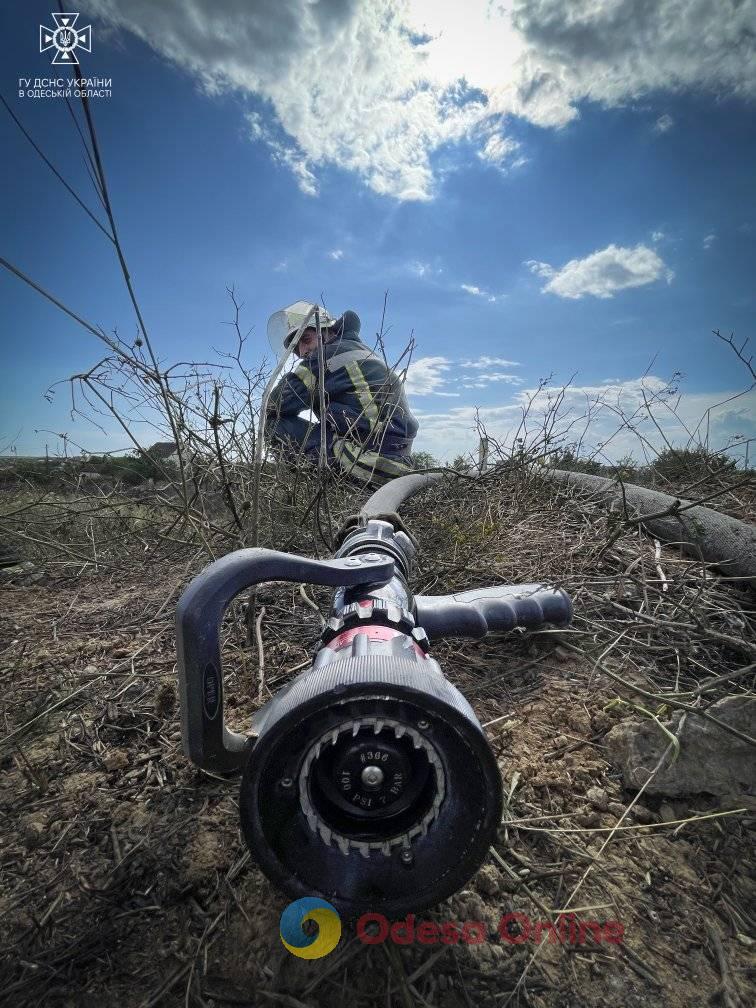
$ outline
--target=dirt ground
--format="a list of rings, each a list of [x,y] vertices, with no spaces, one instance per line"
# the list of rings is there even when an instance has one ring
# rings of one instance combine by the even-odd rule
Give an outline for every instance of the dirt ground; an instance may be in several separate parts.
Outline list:
[[[569,633],[514,634],[478,642],[446,641],[434,650],[447,676],[469,697],[498,757],[508,802],[497,846],[467,888],[418,919],[440,922],[483,921],[488,935],[481,944],[365,945],[346,927],[335,953],[309,964],[294,958],[281,945],[277,922],[288,901],[257,869],[238,833],[238,784],[198,772],[181,753],[172,612],[185,575],[174,563],[135,563],[70,576],[49,571],[34,584],[9,582],[0,593],[3,700],[0,1001],[6,1005],[68,1008],[279,1005],[404,1006],[534,1005],[548,1007],[721,1004],[729,1008],[755,1002],[753,811],[679,823],[736,807],[708,793],[641,799],[611,833],[633,798],[607,756],[604,737],[616,722],[643,716],[615,700],[627,695],[571,646]],[[656,577],[654,548],[631,532],[602,560],[580,532],[590,505],[569,503],[556,531],[540,539],[526,526],[497,543],[497,561],[474,566],[479,540],[491,542],[491,497],[434,502],[416,533],[428,550],[417,577],[426,592],[511,580],[558,579],[574,592],[577,635],[600,652],[619,636],[606,599],[624,598],[634,549],[649,560],[649,583]],[[275,691],[306,662],[318,638],[319,620],[292,586],[264,588],[265,683],[261,684],[257,654],[246,650],[233,626],[226,629],[228,719],[239,726],[248,722],[259,691]],[[627,631],[611,656],[612,668],[656,691],[668,681],[675,648],[682,685],[697,662],[714,673],[745,665],[742,653],[718,639],[685,649],[676,645],[674,619],[652,606],[657,622]],[[497,933],[502,916],[514,912],[542,922],[564,907],[585,921],[618,921],[625,931],[621,942],[539,943],[513,929],[507,942]],[[673,593],[707,592],[722,612],[754,614],[747,590],[695,575],[674,550],[663,550],[660,558]],[[637,644],[628,670],[628,639]],[[324,607],[329,596],[313,592]]]

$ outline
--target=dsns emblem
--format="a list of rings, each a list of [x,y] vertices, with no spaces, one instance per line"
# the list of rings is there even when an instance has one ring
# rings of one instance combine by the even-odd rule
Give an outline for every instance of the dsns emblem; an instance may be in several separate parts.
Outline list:
[[[39,25],[40,53],[54,47],[56,51],[52,61],[52,65],[76,65],[77,61],[74,54],[75,48],[80,48],[88,52],[92,51],[91,24],[77,30],[76,23],[79,17],[79,13],[52,13],[51,16],[55,23],[56,28],[49,28],[43,25]]]

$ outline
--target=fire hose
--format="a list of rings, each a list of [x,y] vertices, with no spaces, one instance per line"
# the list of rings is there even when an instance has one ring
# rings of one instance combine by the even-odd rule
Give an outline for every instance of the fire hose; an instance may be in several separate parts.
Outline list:
[[[432,642],[448,637],[480,638],[489,633],[567,624],[573,615],[570,598],[563,590],[540,584],[503,585],[440,596],[414,595],[411,588],[416,550],[397,513],[404,500],[439,478],[433,473],[399,477],[377,491],[343,532],[340,546],[332,559],[319,560],[261,548],[238,550],[212,563],[190,583],[177,604],[177,644],[184,754],[198,767],[218,774],[241,774],[240,809],[242,834],[263,873],[290,897],[320,896],[349,918],[369,910],[396,917],[434,905],[462,888],[484,861],[502,820],[502,782],[496,759],[468,700],[446,679],[430,652]],[[332,607],[311,665],[255,713],[248,733],[233,732],[225,724],[220,629],[223,613],[240,591],[272,580],[334,587]]]

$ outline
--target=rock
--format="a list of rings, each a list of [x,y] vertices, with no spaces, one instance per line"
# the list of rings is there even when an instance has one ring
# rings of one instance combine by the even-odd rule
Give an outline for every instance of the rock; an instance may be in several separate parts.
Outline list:
[[[500,882],[498,873],[496,869],[493,865],[485,865],[480,869],[475,878],[475,884],[478,891],[481,895],[488,897],[496,896],[500,890]]]
[[[36,571],[35,564],[30,561],[24,561],[14,565],[3,567],[0,571],[0,582],[11,584],[15,582],[29,583],[33,580],[39,580],[43,575]]]
[[[36,847],[43,841],[47,830],[47,825],[45,820],[37,815],[28,819],[24,825],[24,838],[28,847]]]
[[[718,798],[756,806],[756,796],[753,789],[756,778],[756,751],[754,747],[721,729],[717,725],[689,713],[680,737],[680,755],[674,763],[669,762],[671,755],[647,785],[646,794],[673,796],[706,792]],[[651,720],[639,723],[625,721],[615,726],[604,738],[608,759],[620,768],[625,788],[636,790],[646,783],[668,745],[668,739]],[[752,697],[727,697],[711,706],[708,711],[712,716],[752,737],[756,736],[756,703]],[[669,728],[677,735],[682,714],[674,714]]]
[[[458,894],[457,901],[457,905],[460,907],[461,915],[460,919],[472,921],[481,921],[485,919],[486,911],[485,906],[478,893],[468,890],[464,890]]]
[[[175,686],[171,683],[163,683],[158,689],[155,696],[154,708],[157,716],[164,719],[170,717],[175,710],[177,700]]]
[[[600,826],[600,816],[598,811],[592,810],[591,811],[576,814],[574,818],[578,825],[583,828],[594,828]]]
[[[599,734],[609,730],[614,723],[613,719],[608,712],[600,711],[592,716],[591,721],[592,729],[595,734]]]
[[[593,786],[587,792],[586,799],[593,807],[602,811],[606,811],[609,806],[609,797],[607,791],[601,787]]]
[[[655,813],[654,813],[646,807],[640,804],[635,804],[632,809],[632,814],[638,823],[645,824],[656,822],[658,818]]]
[[[568,708],[566,715],[566,721],[571,730],[581,737],[588,737],[591,733],[591,725],[590,716],[584,711],[580,709],[574,709]]]
[[[128,767],[129,761],[127,753],[123,750],[115,749],[103,757],[103,764],[108,771],[115,771]]]

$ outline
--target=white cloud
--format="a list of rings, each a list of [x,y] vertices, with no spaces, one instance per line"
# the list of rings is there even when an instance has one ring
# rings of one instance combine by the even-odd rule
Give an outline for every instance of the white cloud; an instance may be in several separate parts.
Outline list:
[[[704,237],[702,245],[704,249],[709,249],[715,241],[717,236],[713,232]]]
[[[547,263],[535,260],[528,260],[523,264],[528,267],[531,273],[546,279],[552,278],[555,272],[553,267]]]
[[[461,393],[447,390],[447,383],[452,377],[452,371],[458,368],[469,369],[481,373],[465,376],[456,376],[455,380],[465,377],[466,381],[461,381],[462,387],[486,387],[492,383],[497,382],[519,385],[524,384],[524,380],[510,373],[492,370],[496,366],[519,366],[516,362],[485,356],[473,361],[456,362],[442,356],[422,357],[409,365],[405,386],[408,394],[459,397]]]
[[[343,258],[344,253],[342,249],[334,249],[330,250],[328,254],[330,258],[337,261]]]
[[[651,235],[651,240],[655,243],[659,242],[665,238],[665,233],[660,230],[654,230]]]
[[[549,281],[541,290],[564,298],[575,299],[588,295],[604,299],[613,297],[617,291],[646,285],[655,281],[664,275],[669,283],[675,274],[667,268],[656,252],[644,245],[628,248],[611,244],[607,248],[593,253],[582,259],[571,260],[558,270],[546,263],[530,260],[526,262],[531,271]]]
[[[484,145],[478,152],[479,158],[494,165],[504,172],[521,167],[528,162],[528,158],[522,155],[517,156],[522,144],[512,138],[504,136],[499,133],[492,133]]]
[[[655,132],[662,134],[670,130],[674,124],[674,120],[670,115],[665,113],[656,120],[654,127]]]
[[[413,261],[408,263],[406,267],[408,271],[419,278],[430,277],[442,271],[435,268],[430,264],[426,262],[417,261]]]
[[[292,171],[304,192],[317,193],[318,166],[330,163],[358,174],[374,191],[402,200],[428,200],[435,193],[431,155],[445,144],[472,139],[484,160],[506,166],[518,155],[514,140],[501,132],[501,123],[514,115],[542,127],[561,127],[576,117],[582,99],[617,107],[644,94],[705,89],[715,94],[756,95],[756,62],[752,46],[756,31],[756,5],[750,0],[658,0],[636,4],[619,0],[514,0],[509,6],[481,0],[455,4],[428,0],[319,0],[213,0],[84,0],[84,10],[105,22],[129,30],[192,75],[210,94],[231,90],[263,100],[268,127],[259,114],[250,124],[250,134],[268,145],[277,161]]]
[[[487,388],[490,384],[501,382],[517,386],[525,384],[524,379],[508,373],[495,372],[491,373],[476,375],[474,381],[462,383],[464,388]]]
[[[409,365],[405,383],[405,388],[408,394],[426,395],[431,394],[446,394],[442,389],[445,381],[445,375],[452,363],[445,357],[437,356],[420,358]]]
[[[505,359],[485,355],[473,360],[464,361],[460,362],[460,366],[464,368],[468,368],[480,370],[489,368],[494,366],[507,367],[519,367],[520,363]]]
[[[246,119],[252,139],[264,141],[268,146],[275,161],[290,170],[296,179],[300,189],[307,195],[316,196],[319,191],[317,179],[309,167],[308,158],[301,152],[297,146],[286,142],[276,136],[275,132],[267,127],[258,113],[247,113]]]
[[[506,298],[507,294],[494,295],[487,291],[477,286],[463,283],[459,285],[461,289],[470,295],[483,298],[490,303],[495,303],[502,299]]]
[[[644,395],[653,405],[654,415],[665,436],[676,446],[683,448],[694,434],[694,445],[707,434],[706,410],[712,409],[708,419],[709,447],[714,450],[738,444],[744,437],[756,437],[756,404],[745,396],[730,403],[723,402],[736,393],[687,393],[683,390],[673,397],[666,393],[667,383],[656,375],[645,376],[628,380],[608,379],[595,385],[573,386],[566,389],[553,431],[556,438],[567,444],[582,440],[582,455],[597,451],[599,461],[616,460],[631,453],[641,463],[644,459],[641,437],[659,452],[665,447],[663,438],[644,410]],[[477,451],[476,423],[479,419],[491,435],[504,445],[510,445],[521,421],[523,410],[529,403],[527,429],[534,438],[540,436],[545,416],[561,391],[557,386],[539,391],[532,388],[515,391],[510,401],[492,407],[460,406],[443,413],[417,412],[421,427],[414,447],[430,452],[440,460],[450,460],[457,455]],[[635,432],[623,425],[618,409],[630,420]],[[586,413],[590,407],[593,417],[586,430]]]

